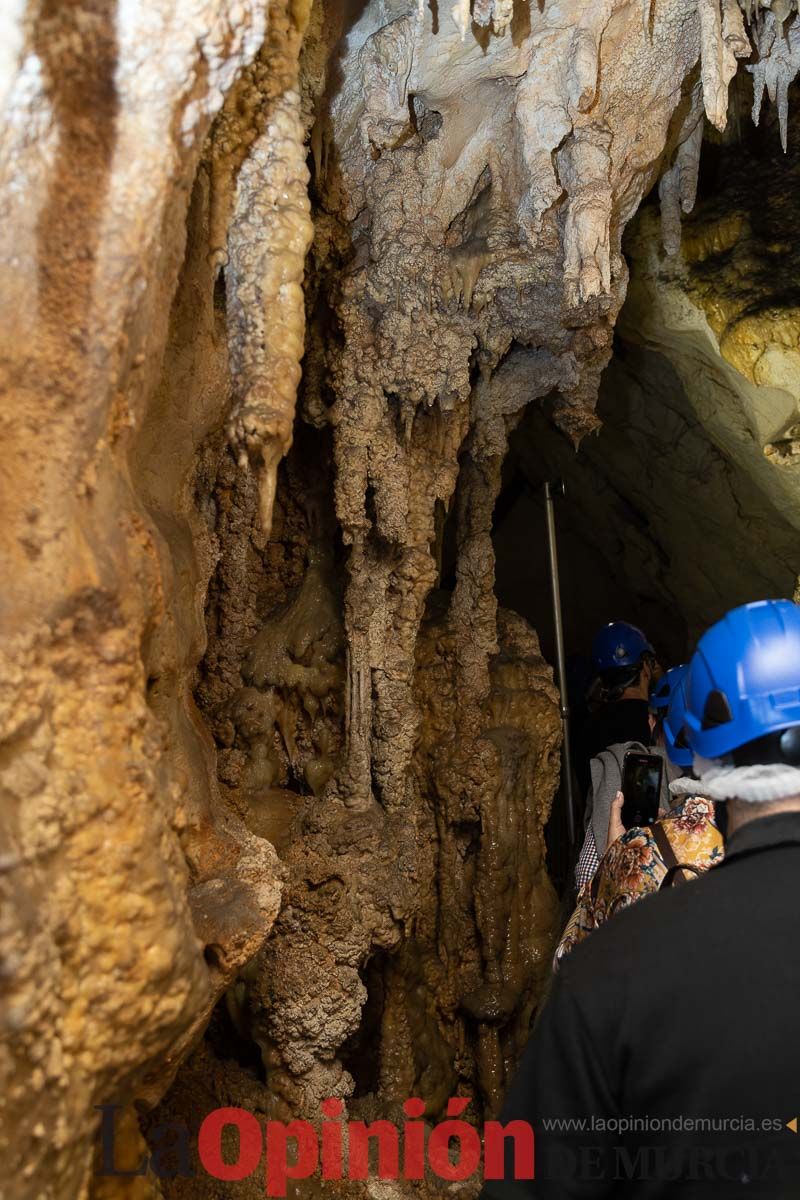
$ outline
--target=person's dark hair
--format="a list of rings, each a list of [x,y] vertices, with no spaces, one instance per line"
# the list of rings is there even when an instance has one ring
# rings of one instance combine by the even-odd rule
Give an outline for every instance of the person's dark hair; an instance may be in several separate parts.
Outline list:
[[[663,731],[665,712],[664,710],[656,711],[650,709],[650,716],[653,721],[653,726],[648,744],[653,747],[659,745],[659,736]]]
[[[644,653],[638,663],[630,666],[611,668],[600,674],[601,695],[604,702],[614,702],[620,698],[626,689],[637,684],[640,680],[645,664],[653,664],[655,660],[652,654]]]

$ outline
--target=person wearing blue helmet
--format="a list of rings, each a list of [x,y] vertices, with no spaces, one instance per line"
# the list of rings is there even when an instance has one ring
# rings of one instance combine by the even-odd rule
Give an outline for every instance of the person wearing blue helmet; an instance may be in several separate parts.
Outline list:
[[[754,603],[733,610],[701,638],[683,681],[684,711],[666,719],[674,752],[692,751],[697,790],[728,814],[724,861],[687,886],[664,890],[607,922],[564,959],[501,1114],[501,1122],[520,1118],[533,1125],[536,1138],[536,1181],[487,1184],[484,1200],[526,1200],[530,1197],[634,1197],[638,1200],[715,1199],[783,1200],[797,1194],[800,1181],[800,1038],[797,1033],[800,969],[796,916],[800,874],[800,609],[784,600]],[[625,1134],[622,1117],[642,1121]]]
[[[579,731],[576,739],[575,766],[581,791],[586,795],[590,782],[590,761],[612,745],[633,742],[649,746],[651,730],[648,704],[650,688],[659,673],[654,647],[642,630],[628,622],[616,621],[603,626],[595,635],[592,645],[592,664],[596,679],[596,693],[600,702]]]
[[[624,829],[621,818],[623,795],[619,791],[611,807],[607,839],[608,847],[591,878],[580,888],[575,909],[556,950],[554,965],[557,970],[567,954],[616,913],[666,886],[672,886],[693,878],[721,862],[724,855],[722,837],[715,823],[715,805],[699,793],[699,784],[690,775],[693,754],[686,745],[684,734],[686,701],[684,684],[689,666],[685,664],[669,670],[651,695],[651,707],[660,717],[660,733],[669,763],[682,772],[668,784],[669,808],[651,827]]]
[[[764,815],[771,804],[784,805],[800,794],[800,609],[789,600],[752,603],[733,610],[701,638],[686,680],[687,702],[685,734],[704,784],[719,801],[732,801],[731,815],[735,826]]]
[[[624,621],[616,621],[604,625],[595,635],[592,646],[592,661],[597,674],[611,687],[618,683],[623,684],[630,681],[646,656],[655,657],[655,652],[651,643],[642,630],[636,626]]]
[[[654,686],[650,698],[650,708],[663,716],[662,729],[664,742],[669,760],[675,765],[684,768],[691,768],[693,764],[693,756],[685,737],[686,693],[685,684],[689,669],[688,663],[669,669]]]
[[[586,800],[584,816],[584,840],[576,863],[575,882],[578,890],[590,880],[607,846],[606,837],[610,807],[620,785],[624,754],[630,750],[645,752],[654,745],[657,722],[653,719],[648,698],[651,687],[660,674],[652,645],[639,627],[620,621],[605,625],[593,639],[592,661],[600,691],[601,704],[584,723],[575,740],[573,761],[580,790]]]

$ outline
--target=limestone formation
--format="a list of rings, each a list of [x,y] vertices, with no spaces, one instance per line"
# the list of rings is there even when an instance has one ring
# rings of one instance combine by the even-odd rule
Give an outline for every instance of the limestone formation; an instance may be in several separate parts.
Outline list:
[[[251,833],[219,804],[212,742],[191,698],[193,676],[204,646],[203,599],[216,550],[193,496],[198,450],[228,410],[230,389],[213,313],[213,278],[202,241],[208,218],[208,171],[199,162],[212,122],[240,73],[264,42],[266,14],[262,4],[174,4],[17,7],[5,95],[0,163],[2,207],[2,347],[0,351],[6,467],[3,473],[3,667],[2,1080],[4,1176],[17,1196],[84,1195],[90,1174],[97,1105],[113,1097],[159,1097],[216,1001],[262,942],[279,907],[281,869],[271,844]]]
[[[121,1137],[134,1156],[163,1114],[196,1125],[208,1107],[235,1102],[262,1114],[317,1116],[322,1098],[342,1097],[351,1115],[392,1116],[411,1092],[425,1096],[433,1120],[455,1092],[470,1099],[475,1123],[496,1110],[542,994],[558,912],[543,839],[560,771],[558,697],[535,630],[496,598],[495,562],[505,463],[533,474],[547,454],[571,469],[581,440],[598,429],[597,398],[629,280],[622,236],[656,186],[662,207],[642,214],[627,247],[636,273],[619,331],[636,359],[626,386],[634,392],[657,354],[684,383],[685,403],[667,404],[672,377],[628,407],[617,470],[635,501],[642,483],[630,461],[653,436],[692,445],[685,472],[710,482],[709,529],[719,503],[743,521],[749,580],[790,587],[797,520],[798,337],[791,305],[748,268],[772,254],[737,201],[692,220],[705,130],[728,130],[729,88],[745,59],[768,137],[774,100],[785,149],[790,86],[800,63],[800,18],[790,0],[459,0],[455,3],[250,0],[15,0],[0,12],[0,383],[3,407],[0,871],[0,1070],[4,1174],[13,1197],[215,1196],[211,1181],[91,1180],[98,1104],[126,1105]],[[629,592],[662,588],[695,629],[734,585],[726,531],[713,580],[669,582],[662,555],[674,509],[666,505],[661,530],[630,535]],[[613,531],[620,503],[612,472],[597,470]],[[715,385],[700,396],[692,378],[700,365]]]
[[[505,469],[506,480],[523,479],[527,487],[495,530],[498,599],[540,625],[548,620],[548,581],[535,575],[533,563],[522,571],[513,567],[527,554],[531,528],[542,528],[534,491],[544,478],[563,477],[569,498],[560,511],[562,583],[570,644],[586,644],[598,607],[617,612],[635,597],[642,625],[658,631],[659,645],[672,657],[681,656],[715,614],[755,596],[793,595],[800,570],[797,437],[798,412],[797,269],[793,247],[783,234],[796,187],[798,160],[794,149],[784,158],[777,119],[767,130],[751,131],[734,144],[705,148],[710,176],[693,214],[683,217],[683,230],[673,255],[664,254],[657,209],[648,205],[630,226],[624,245],[632,276],[616,330],[616,351],[601,383],[598,411],[603,423],[600,434],[583,440],[579,454],[553,429],[544,409],[529,408],[513,436]]]

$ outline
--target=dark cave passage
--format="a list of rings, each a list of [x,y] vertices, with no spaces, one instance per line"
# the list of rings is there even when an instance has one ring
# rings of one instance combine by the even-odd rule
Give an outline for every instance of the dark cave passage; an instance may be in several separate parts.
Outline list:
[[[624,618],[650,631],[664,657],[675,660],[685,653],[688,638],[687,625],[664,586],[672,564],[668,549],[661,543],[650,512],[615,469],[614,457],[635,456],[641,476],[656,488],[654,477],[660,465],[653,450],[642,460],[625,429],[625,414],[608,376],[603,429],[575,451],[570,443],[550,422],[545,407],[531,406],[512,438],[504,469],[504,485],[495,510],[493,540],[496,556],[496,591],[500,604],[521,613],[537,629],[545,657],[555,662],[553,615],[546,539],[544,481],[563,480],[566,493],[555,503],[566,651],[569,658],[587,654],[593,634],[605,622]]]

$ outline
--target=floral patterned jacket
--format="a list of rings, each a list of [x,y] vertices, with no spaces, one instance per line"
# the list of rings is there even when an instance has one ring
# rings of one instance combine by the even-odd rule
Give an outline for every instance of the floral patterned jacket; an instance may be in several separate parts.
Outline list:
[[[619,910],[659,890],[669,870],[651,828],[632,828],[610,846],[601,860],[594,877],[581,887],[574,912],[562,936],[555,954],[554,970],[569,951]],[[703,872],[724,858],[723,839],[714,822],[714,805],[711,800],[689,795],[659,822],[678,863],[691,866]],[[697,876],[687,871],[683,878],[691,879]]]

